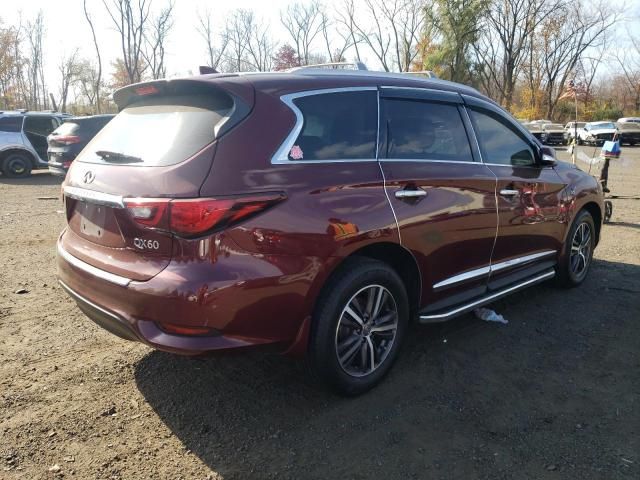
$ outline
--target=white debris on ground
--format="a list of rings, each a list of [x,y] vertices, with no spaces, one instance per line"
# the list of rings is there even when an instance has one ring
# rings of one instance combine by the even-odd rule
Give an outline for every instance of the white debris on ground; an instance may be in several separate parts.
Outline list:
[[[506,324],[509,322],[503,316],[490,309],[484,308],[478,308],[474,310],[475,316],[480,319],[485,321],[503,323],[501,324]]]

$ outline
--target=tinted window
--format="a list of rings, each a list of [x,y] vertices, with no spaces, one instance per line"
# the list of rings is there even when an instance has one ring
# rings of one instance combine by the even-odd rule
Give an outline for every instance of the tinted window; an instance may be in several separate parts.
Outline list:
[[[216,138],[216,128],[231,110],[234,101],[227,94],[218,95],[187,95],[151,98],[132,104],[124,109],[107,124],[90,142],[78,158],[80,162],[129,164],[137,166],[163,166],[176,164],[192,156]],[[103,152],[110,152],[106,157]]]
[[[387,147],[386,158],[393,159],[414,159],[460,161],[473,161],[471,151],[463,122],[456,105],[409,100],[384,99],[383,104],[387,138]]]
[[[50,117],[42,116],[26,116],[24,126],[25,133],[29,133],[42,136],[46,136],[50,134],[57,126],[57,122],[54,118]]]
[[[70,135],[76,132],[78,128],[78,124],[73,122],[66,122],[64,123],[54,130],[53,134],[56,135]]]
[[[20,132],[21,130],[23,117],[19,116],[9,116],[5,117],[0,117],[0,131],[7,132]]]
[[[313,95],[295,99],[294,103],[301,110],[304,120],[303,127],[287,157],[291,160],[372,159],[376,158],[377,118],[377,93],[373,91],[360,91]]]
[[[533,151],[529,143],[525,140],[523,135],[508,125],[507,121],[491,114],[469,109],[469,113],[472,119],[479,143],[481,147],[484,161],[490,163],[509,165],[531,165],[535,163],[535,159]]]

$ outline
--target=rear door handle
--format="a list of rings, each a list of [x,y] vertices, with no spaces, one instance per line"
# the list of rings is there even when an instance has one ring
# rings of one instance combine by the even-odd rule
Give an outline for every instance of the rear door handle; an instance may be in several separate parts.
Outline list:
[[[501,196],[515,196],[519,195],[520,192],[518,190],[508,189],[503,189],[499,192]]]
[[[399,190],[395,192],[395,197],[399,199],[410,198],[420,197],[424,197],[427,196],[427,191],[420,189],[413,189],[411,190]]]

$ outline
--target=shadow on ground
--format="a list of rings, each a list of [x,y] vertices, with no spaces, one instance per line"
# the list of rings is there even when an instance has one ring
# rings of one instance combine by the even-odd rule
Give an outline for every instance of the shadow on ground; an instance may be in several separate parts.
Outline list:
[[[156,413],[189,450],[226,478],[637,478],[640,447],[638,439],[637,386],[640,382],[638,358],[640,299],[640,266],[595,260],[589,279],[580,289],[558,290],[549,282],[496,303],[493,307],[511,321],[507,326],[482,322],[469,315],[444,324],[414,327],[399,361],[383,384],[367,395],[354,399],[340,398],[324,391],[308,378],[303,366],[289,359],[260,353],[193,359],[153,352],[137,363],[135,374],[138,387]],[[608,291],[623,286],[614,303],[608,301]]]
[[[51,175],[48,171],[44,170],[33,172],[31,175],[25,178],[10,178],[4,175],[0,174],[0,183],[18,185],[40,185],[44,186],[59,185],[64,181],[64,177]]]

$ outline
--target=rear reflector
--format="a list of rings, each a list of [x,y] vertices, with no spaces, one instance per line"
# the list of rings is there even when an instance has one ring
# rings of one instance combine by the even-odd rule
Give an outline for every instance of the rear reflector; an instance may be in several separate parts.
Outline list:
[[[167,333],[172,334],[191,336],[218,336],[220,333],[215,329],[206,327],[192,326],[181,325],[166,323],[158,323],[159,328]]]
[[[194,237],[221,230],[264,211],[284,199],[285,195],[277,192],[257,195],[213,199],[209,198],[187,199],[153,199],[133,198],[124,200],[126,207],[134,221],[143,227],[163,230],[167,230],[179,236],[188,237]]]

